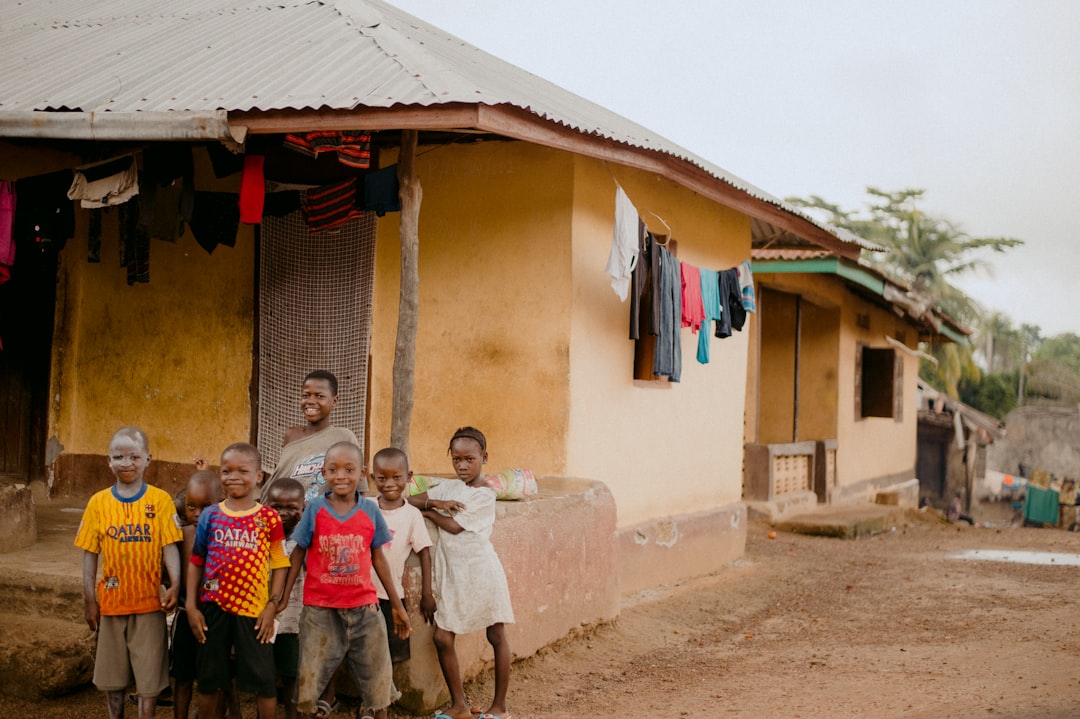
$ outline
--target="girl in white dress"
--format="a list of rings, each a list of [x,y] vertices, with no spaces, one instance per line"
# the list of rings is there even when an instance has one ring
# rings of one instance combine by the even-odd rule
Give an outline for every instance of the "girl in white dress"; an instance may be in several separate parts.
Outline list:
[[[479,719],[508,719],[506,701],[511,661],[511,653],[504,626],[514,621],[505,572],[490,540],[495,517],[495,491],[484,483],[482,469],[487,460],[486,439],[481,431],[471,427],[461,427],[452,438],[448,449],[458,480],[444,480],[424,493],[410,497],[409,501],[420,509],[440,530],[434,554],[434,580],[436,600],[434,640],[442,672],[451,696],[451,707],[435,715],[435,719],[472,719],[471,707],[465,696],[455,645],[456,635],[486,629],[486,636],[493,649],[495,688],[492,703]]]

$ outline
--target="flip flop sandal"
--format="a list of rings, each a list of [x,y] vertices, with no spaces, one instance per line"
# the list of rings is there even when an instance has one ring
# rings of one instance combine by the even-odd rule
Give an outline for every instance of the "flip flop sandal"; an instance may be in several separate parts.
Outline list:
[[[315,705],[315,711],[313,715],[316,719],[327,719],[332,715],[338,704],[336,699],[332,704],[325,701],[326,700],[319,699]]]

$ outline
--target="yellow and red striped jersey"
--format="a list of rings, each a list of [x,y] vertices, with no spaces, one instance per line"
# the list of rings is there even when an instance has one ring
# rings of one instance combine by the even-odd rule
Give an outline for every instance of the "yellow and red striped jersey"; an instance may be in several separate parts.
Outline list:
[[[133,498],[120,498],[112,488],[96,492],[87,505],[75,539],[75,546],[99,555],[100,580],[96,586],[101,615],[110,616],[148,613],[161,610],[159,587],[162,583],[163,547],[182,540],[180,524],[171,496],[162,489],[145,484],[143,490]]]

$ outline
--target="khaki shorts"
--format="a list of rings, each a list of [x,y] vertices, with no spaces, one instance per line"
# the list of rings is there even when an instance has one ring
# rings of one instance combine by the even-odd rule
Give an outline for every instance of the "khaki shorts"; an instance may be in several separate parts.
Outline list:
[[[163,612],[153,612],[145,614],[100,617],[93,682],[100,691],[124,691],[134,682],[137,694],[141,696],[156,696],[169,685],[168,666],[167,631],[165,616]]]

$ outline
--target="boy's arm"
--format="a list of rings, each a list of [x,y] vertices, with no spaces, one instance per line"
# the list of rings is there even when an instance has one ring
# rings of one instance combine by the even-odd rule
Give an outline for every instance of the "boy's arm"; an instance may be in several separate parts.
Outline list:
[[[290,565],[283,589],[280,595],[271,594],[272,600],[275,596],[279,596],[277,603],[277,609],[278,613],[284,611],[288,604],[294,585],[303,566],[304,559],[306,555],[306,549],[297,545],[290,554]]]
[[[205,632],[207,628],[204,616],[198,606],[198,591],[203,579],[203,566],[192,563],[188,564],[186,576],[186,599],[185,608],[191,630],[199,643],[205,643]]]
[[[182,528],[183,540],[180,546],[180,566],[182,585],[186,589],[186,582],[187,568],[190,562],[195,536],[195,525],[186,525]]]
[[[429,547],[425,547],[417,552],[421,566],[422,582],[421,611],[426,622],[434,625],[434,616],[437,605],[432,590],[432,582],[431,559]]]
[[[411,627],[407,613],[401,600],[397,593],[393,580],[393,576],[387,560],[380,547],[373,547],[371,551],[372,565],[387,594],[391,604],[396,634],[402,639],[408,638],[411,633]]]
[[[163,547],[163,560],[169,579],[169,586],[162,601],[162,610],[169,612],[177,605],[181,584],[181,574],[180,555],[178,543],[171,543]]]
[[[83,566],[84,617],[91,631],[97,631],[100,617],[100,609],[97,598],[96,591],[97,575],[99,555],[84,549]]]
[[[258,640],[262,643],[272,643],[275,635],[275,619],[277,612],[277,604],[274,598],[281,596],[281,592],[285,584],[287,568],[280,567],[271,570],[270,592],[267,604],[256,619],[255,626]]]

